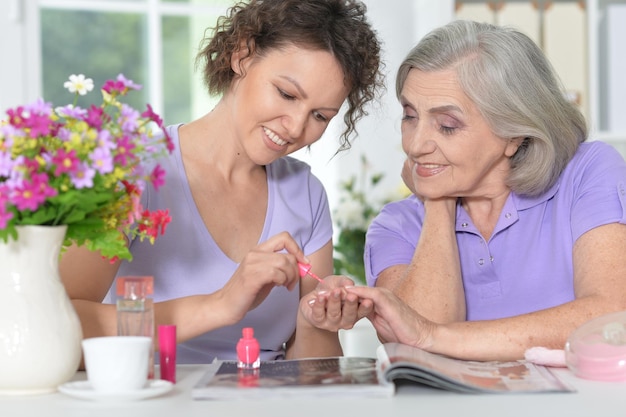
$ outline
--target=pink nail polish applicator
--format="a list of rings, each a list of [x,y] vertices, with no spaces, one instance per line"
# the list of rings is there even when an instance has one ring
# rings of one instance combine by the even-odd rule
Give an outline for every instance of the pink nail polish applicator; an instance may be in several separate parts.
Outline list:
[[[319,277],[317,275],[310,271],[312,267],[311,265],[306,264],[299,262],[298,263],[300,273],[300,277],[304,277],[304,276],[308,275],[320,282],[323,283],[324,281]]]

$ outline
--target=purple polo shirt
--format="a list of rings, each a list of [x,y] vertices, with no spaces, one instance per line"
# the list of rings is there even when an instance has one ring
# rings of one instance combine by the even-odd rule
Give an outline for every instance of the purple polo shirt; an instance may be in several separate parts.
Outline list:
[[[597,141],[583,143],[554,186],[542,195],[532,198],[510,193],[491,238],[485,241],[462,206],[457,206],[456,231],[467,309],[467,320],[484,320],[515,316],[559,305],[574,300],[573,269],[573,244],[587,230],[610,223],[626,223],[626,164],[620,154],[610,145]],[[387,268],[395,265],[410,264],[420,235],[424,213],[424,206],[414,195],[406,199],[387,204],[369,227],[364,257],[368,285],[374,286],[378,275]]]

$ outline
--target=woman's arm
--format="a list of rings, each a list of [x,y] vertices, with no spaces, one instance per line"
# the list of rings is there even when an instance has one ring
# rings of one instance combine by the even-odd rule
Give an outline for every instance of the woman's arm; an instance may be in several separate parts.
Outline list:
[[[410,265],[398,265],[385,269],[377,279],[376,286],[389,289],[402,300],[425,317],[433,321],[441,323],[465,320],[466,314],[465,297],[462,280],[455,230],[456,210],[456,198],[424,201],[425,217],[421,233]]]
[[[438,324],[426,319],[404,303],[389,291],[376,288],[354,287],[347,290],[364,298],[371,298],[376,305],[370,319],[381,336],[388,340],[414,345],[429,351],[468,360],[514,360],[523,358],[526,349],[538,346],[554,349],[563,349],[566,341],[571,332],[594,317],[626,309],[626,224],[609,224],[592,229],[581,236],[573,247],[575,300],[556,307],[514,317],[495,320],[466,322],[460,321]]]
[[[162,324],[176,324],[178,342],[182,342],[214,329],[234,324],[241,320],[247,312],[260,304],[269,293],[274,286],[283,286],[292,291],[299,280],[297,262],[305,260],[304,255],[292,237],[285,232],[271,238],[256,247],[247,254],[231,278],[223,288],[211,294],[191,296],[155,303],[155,326]],[[117,331],[116,305],[101,304],[114,279],[120,263],[110,264],[98,255],[83,248],[71,248],[63,255],[60,268],[63,282],[80,318],[85,338],[106,335],[115,335]]]

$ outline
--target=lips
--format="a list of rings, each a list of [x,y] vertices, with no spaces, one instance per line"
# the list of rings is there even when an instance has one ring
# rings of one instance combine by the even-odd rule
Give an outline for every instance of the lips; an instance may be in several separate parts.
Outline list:
[[[428,177],[436,175],[446,169],[445,165],[434,164],[430,164],[416,164],[415,171],[418,176],[423,177]]]
[[[276,133],[269,129],[265,127],[263,127],[263,129],[268,138],[274,143],[279,146],[284,146],[288,144],[288,142],[280,138]]]

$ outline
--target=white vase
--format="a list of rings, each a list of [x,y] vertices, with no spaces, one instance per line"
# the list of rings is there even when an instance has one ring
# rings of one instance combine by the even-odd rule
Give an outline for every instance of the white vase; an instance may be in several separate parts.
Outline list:
[[[60,250],[67,228],[66,226],[18,226],[18,240],[10,238],[8,242],[0,241],[0,395],[40,394],[55,391],[57,386],[71,379],[77,370],[80,362],[82,333],[79,319],[61,281],[58,267]]]

